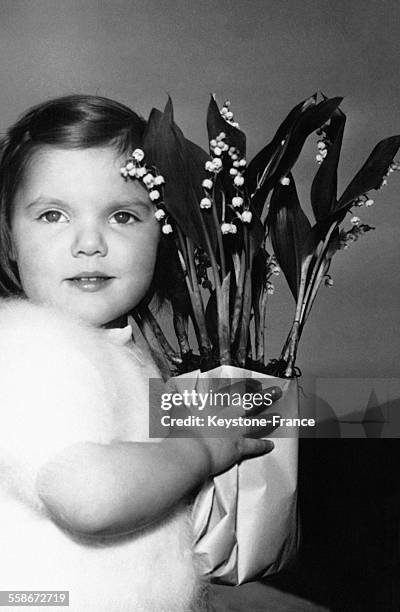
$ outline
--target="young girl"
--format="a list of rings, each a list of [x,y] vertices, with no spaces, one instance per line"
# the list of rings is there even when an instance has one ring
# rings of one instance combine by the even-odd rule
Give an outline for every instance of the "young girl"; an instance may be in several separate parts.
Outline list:
[[[191,549],[191,532],[188,506],[190,498],[211,475],[225,470],[244,457],[270,452],[273,443],[257,439],[173,439],[153,440],[148,438],[148,378],[160,376],[148,354],[133,343],[127,314],[153,292],[161,294],[166,271],[159,228],[148,194],[139,182],[122,179],[120,169],[130,152],[141,145],[145,122],[132,111],[116,102],[92,96],[71,96],[50,101],[29,111],[10,129],[4,142],[0,171],[0,280],[3,298],[0,309],[0,545],[2,556],[0,591],[69,591],[70,607],[74,612],[161,611],[187,612],[197,606],[201,589],[200,569]]]

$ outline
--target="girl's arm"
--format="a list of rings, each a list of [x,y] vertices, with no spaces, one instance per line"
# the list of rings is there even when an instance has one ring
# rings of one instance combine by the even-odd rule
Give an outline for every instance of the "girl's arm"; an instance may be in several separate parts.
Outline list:
[[[40,470],[37,480],[37,489],[42,500],[58,522],[75,531],[91,535],[111,535],[134,531],[159,519],[197,488],[211,475],[226,470],[242,458],[266,453],[273,449],[273,442],[239,437],[235,440],[211,438],[167,439],[159,443],[117,442],[106,445],[88,442],[76,444],[66,449]]]
[[[117,435],[112,428],[114,419],[107,381],[113,377],[118,368],[109,342],[104,343],[97,333],[77,325],[73,320],[49,308],[30,304],[27,300],[15,301],[0,303],[0,447],[8,457],[7,464],[13,491],[34,509],[42,513],[44,504],[57,521],[76,531],[91,534],[112,534],[135,530],[160,518],[203,483],[209,475],[228,468],[243,456],[265,452],[266,445],[262,441],[240,438],[233,440],[168,439],[161,442],[107,442]]]

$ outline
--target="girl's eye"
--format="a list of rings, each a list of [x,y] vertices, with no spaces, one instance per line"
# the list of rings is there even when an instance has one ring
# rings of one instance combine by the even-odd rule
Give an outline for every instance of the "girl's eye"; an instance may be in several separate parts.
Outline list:
[[[120,211],[113,214],[110,219],[111,219],[110,223],[123,224],[129,224],[133,223],[138,220],[132,213],[125,211]]]
[[[41,214],[39,217],[40,220],[44,220],[47,223],[57,223],[64,222],[62,223],[69,222],[67,218],[64,214],[59,211],[55,210],[50,210]]]

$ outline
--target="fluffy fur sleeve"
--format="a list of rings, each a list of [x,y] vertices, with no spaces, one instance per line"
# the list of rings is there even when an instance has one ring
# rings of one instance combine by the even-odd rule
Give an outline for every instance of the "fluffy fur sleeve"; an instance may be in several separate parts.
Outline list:
[[[85,327],[49,308],[33,305],[27,300],[13,300],[0,301],[0,475],[2,488],[40,511],[44,510],[35,492],[34,484],[38,469],[65,447],[83,441],[107,443],[114,439],[143,439],[147,428],[146,411],[146,368],[138,356],[109,340],[106,331]]]

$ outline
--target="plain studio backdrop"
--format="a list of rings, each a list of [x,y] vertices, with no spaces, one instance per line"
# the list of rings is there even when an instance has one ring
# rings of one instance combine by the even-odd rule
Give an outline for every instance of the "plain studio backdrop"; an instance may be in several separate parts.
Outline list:
[[[331,97],[344,96],[342,108],[348,116],[339,175],[339,194],[356,173],[379,140],[400,132],[400,80],[398,74],[400,54],[400,5],[395,0],[77,0],[0,0],[0,133],[28,107],[51,97],[80,92],[115,98],[147,117],[152,105],[162,109],[169,93],[174,101],[176,120],[188,138],[207,148],[205,120],[210,92],[215,93],[221,103],[229,97],[236,117],[248,138],[248,159],[272,138],[277,126],[295,104],[318,90]],[[340,401],[359,405],[371,399],[371,379],[383,382],[382,394],[375,386],[372,403],[384,404],[399,398],[398,378],[400,350],[398,331],[400,324],[399,292],[400,174],[394,173],[383,190],[370,193],[377,203],[371,208],[355,209],[362,220],[377,229],[335,256],[331,270],[334,287],[321,289],[300,344],[298,363],[305,376],[353,379],[352,386],[338,385]],[[373,453],[361,455],[353,445],[344,460],[337,446],[319,445],[317,450],[313,447],[307,468],[323,464],[307,507],[315,509],[308,521],[311,533],[316,533],[315,519],[320,513],[316,500],[339,496],[338,485],[345,474],[349,495],[370,500],[371,469],[378,480],[380,466],[394,466],[385,450],[378,463]],[[339,586],[327,589],[332,594],[341,590],[347,566],[337,552],[338,532],[342,543],[381,526],[382,507],[372,508],[364,522],[355,523],[365,511],[364,503],[349,512],[346,501],[331,514],[336,526],[327,531],[321,518],[321,554],[310,544],[315,567],[330,551]],[[288,332],[295,306],[282,275],[277,279],[268,321],[269,357],[277,357]],[[294,173],[304,210],[310,212],[309,195],[311,180],[316,171],[316,137],[310,137]],[[381,581],[379,570],[385,563],[378,545],[370,556],[353,546],[356,571],[363,573],[366,581]],[[321,577],[305,580],[311,590]],[[377,565],[371,562],[365,571],[365,559],[377,558]],[[398,610],[387,605],[378,605],[377,610]],[[306,469],[301,470],[303,479],[311,478]],[[386,378],[394,383],[389,394]],[[366,606],[349,610],[374,609]],[[375,540],[368,534],[367,544]]]

